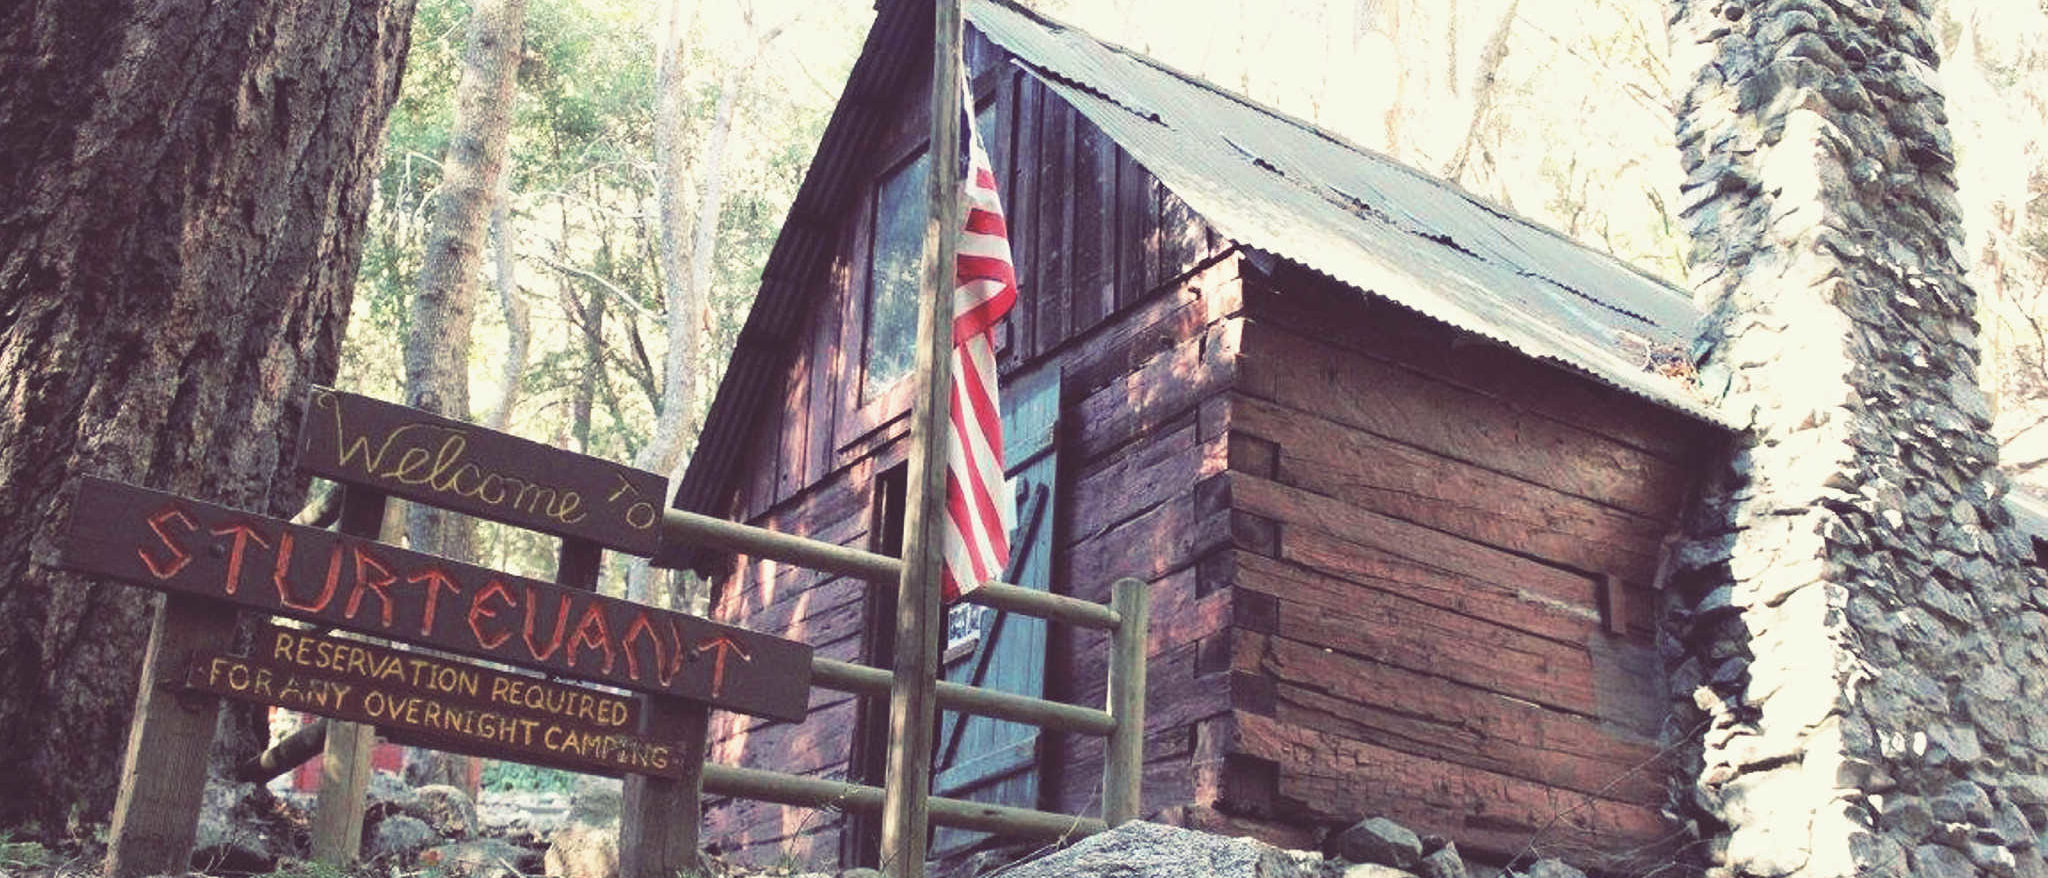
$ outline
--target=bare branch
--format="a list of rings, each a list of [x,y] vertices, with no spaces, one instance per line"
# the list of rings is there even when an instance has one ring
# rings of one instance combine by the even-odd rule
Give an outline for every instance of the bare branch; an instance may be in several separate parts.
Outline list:
[[[636,300],[633,295],[602,276],[560,261],[545,255],[537,255],[537,259],[550,268],[583,280],[589,281],[624,304],[638,316],[648,319],[658,320],[659,316]]]

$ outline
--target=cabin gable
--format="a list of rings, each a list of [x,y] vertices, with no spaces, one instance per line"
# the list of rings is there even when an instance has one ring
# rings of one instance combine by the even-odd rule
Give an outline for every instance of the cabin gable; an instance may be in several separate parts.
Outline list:
[[[1153,589],[1143,805],[1152,818],[1308,847],[1341,822],[1383,813],[1496,861],[1533,846],[1618,870],[1667,853],[1664,684],[1654,644],[1669,539],[1699,461],[1725,434],[1601,359],[1603,372],[1538,357],[1220,233],[1073,103],[1080,91],[969,29],[971,83],[1006,209],[1021,298],[998,332],[1004,386],[1051,379],[1057,411],[1048,456],[1045,581],[1054,591],[1106,602],[1111,581],[1134,575]],[[887,553],[899,546],[909,383],[875,345],[901,337],[903,246],[889,241],[915,225],[894,214],[923,148],[929,36],[902,22],[904,4],[887,4],[778,247],[678,504],[766,527]],[[751,558],[715,571],[715,618],[812,644],[821,656],[888,666],[892,589]],[[721,762],[865,782],[881,779],[873,742],[887,707],[818,689],[802,725],[716,716],[711,756]],[[714,800],[705,837],[737,859],[868,865],[875,827],[836,812]],[[1005,803],[1083,814],[1099,809],[1100,740],[1048,734],[1035,738],[1031,781],[996,785],[1038,799]],[[1103,634],[1054,627],[1045,633],[1042,691],[1056,700],[1102,707],[1107,649]]]
[[[1238,254],[1179,200],[1008,54],[970,30],[968,58],[982,129],[999,182],[1019,277],[1020,303],[999,328],[998,360],[1006,388],[1026,374],[1054,374],[1061,426],[1049,454],[1058,458],[1044,535],[1052,562],[1045,578],[1056,590],[1106,602],[1110,581],[1091,558],[1151,553],[1147,565],[1191,594],[1198,560],[1217,546],[1213,540],[1171,540],[1155,551],[1140,543],[1197,518],[1198,475],[1217,471],[1216,443],[1196,441],[1202,404],[1227,387],[1241,301],[1234,282]],[[827,139],[814,166],[845,175],[830,221],[807,220],[805,235],[830,237],[817,276],[777,307],[789,310],[785,359],[756,385],[717,515],[876,551],[892,550],[890,495],[907,454],[908,379],[872,381],[876,254],[886,252],[888,190],[922,156],[928,119],[920,65],[905,65],[884,110],[865,122],[860,143]],[[714,573],[713,617],[810,643],[822,656],[887,666],[879,590],[852,580],[750,558],[723,566],[697,559]],[[712,759],[803,774],[879,781],[879,765],[860,744],[886,713],[849,696],[819,691],[806,724],[786,725],[721,714],[713,720]],[[712,803],[705,836],[736,857],[774,860],[793,850],[826,861],[860,864],[870,827],[845,816],[755,802]],[[1221,692],[1196,692],[1192,638],[1152,668],[1152,691],[1182,706],[1156,708],[1155,736],[1186,737],[1195,719],[1228,711]],[[1101,706],[1103,646],[1053,628],[1042,678],[1051,697]],[[1088,776],[1101,755],[1050,735],[1039,753],[1038,805],[1080,812],[1097,798]],[[1191,750],[1162,744],[1148,749],[1167,775],[1188,776]],[[735,407],[712,420],[727,430],[742,422]],[[1141,477],[1156,489],[1134,494],[1128,488]],[[742,379],[728,376],[719,403]]]

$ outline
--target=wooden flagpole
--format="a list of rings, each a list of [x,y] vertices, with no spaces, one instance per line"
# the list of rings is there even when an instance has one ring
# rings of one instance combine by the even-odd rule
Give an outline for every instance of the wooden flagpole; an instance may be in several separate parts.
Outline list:
[[[921,878],[928,841],[928,801],[936,704],[936,665],[941,627],[940,591],[946,495],[946,452],[951,388],[952,294],[960,216],[960,155],[962,19],[959,0],[936,0],[928,201],[916,358],[916,392],[910,438],[907,505],[896,626],[895,682],[890,701],[890,739],[881,828],[882,866],[892,878]]]

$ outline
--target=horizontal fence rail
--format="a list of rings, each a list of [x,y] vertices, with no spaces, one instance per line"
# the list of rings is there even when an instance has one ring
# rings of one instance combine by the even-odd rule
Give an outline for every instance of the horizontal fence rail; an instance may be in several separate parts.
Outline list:
[[[875,582],[894,583],[901,576],[902,560],[880,554],[671,508],[665,512],[664,537],[672,540],[719,548]],[[1123,621],[1115,610],[1093,602],[992,581],[960,597],[961,601],[1098,630],[1114,631]]]
[[[703,773],[704,792],[797,806],[864,812],[880,811],[883,801],[882,788],[706,762]],[[1086,836],[1106,831],[1108,825],[1104,820],[939,797],[928,798],[931,823],[953,827],[1026,838],[1049,839]]]
[[[939,707],[958,712],[1024,723],[1062,732],[1073,732],[1102,737],[1112,735],[1117,722],[1109,712],[941,680],[935,685]],[[862,694],[887,695],[895,677],[890,671],[833,659],[813,657],[813,685],[838,691]]]

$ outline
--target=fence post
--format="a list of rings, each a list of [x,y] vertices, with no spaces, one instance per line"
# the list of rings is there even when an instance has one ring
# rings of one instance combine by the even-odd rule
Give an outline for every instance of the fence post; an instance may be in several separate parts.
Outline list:
[[[687,770],[682,778],[664,778],[630,774],[624,780],[619,848],[619,878],[668,878],[697,874],[701,867],[699,856],[702,770],[705,759],[709,711],[705,706],[679,698],[652,695],[643,697],[642,733],[675,744],[674,756]]]
[[[366,814],[367,784],[372,773],[371,759],[376,740],[376,729],[370,725],[336,720],[329,723],[324,742],[321,767],[321,784],[317,795],[310,832],[310,852],[314,861],[334,866],[345,866],[358,859]]]
[[[910,432],[902,570],[899,580],[893,687],[890,702],[890,739],[880,825],[883,871],[892,878],[922,878],[928,845],[930,787],[936,701],[934,680],[944,621],[939,599],[947,512],[947,438],[950,425],[953,285],[960,211],[961,49],[964,31],[959,0],[936,0],[928,200],[915,364],[916,388]]]
[[[1117,723],[1106,742],[1103,799],[1103,819],[1110,828],[1139,818],[1143,775],[1143,742],[1145,731],[1145,704],[1149,593],[1147,582],[1127,577],[1112,584],[1111,608],[1122,618],[1113,634],[1108,673],[1106,707]]]

